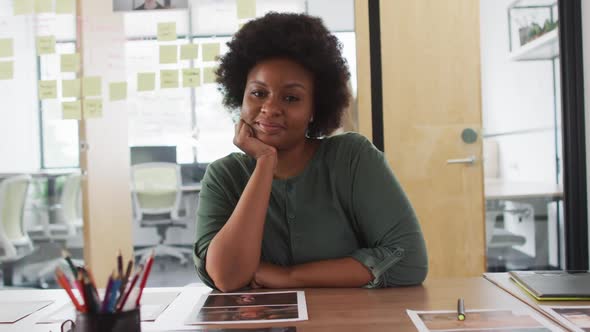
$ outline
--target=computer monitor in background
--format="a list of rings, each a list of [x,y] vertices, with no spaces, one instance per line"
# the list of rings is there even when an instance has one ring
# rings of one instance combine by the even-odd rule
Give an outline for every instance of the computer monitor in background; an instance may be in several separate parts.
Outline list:
[[[153,162],[165,162],[176,163],[177,161],[176,146],[131,146],[130,149],[130,153],[131,165]]]

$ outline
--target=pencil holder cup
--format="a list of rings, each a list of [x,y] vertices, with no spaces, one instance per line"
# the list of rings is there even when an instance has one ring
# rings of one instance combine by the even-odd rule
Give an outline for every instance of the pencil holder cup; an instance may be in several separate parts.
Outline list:
[[[141,332],[140,313],[140,309],[137,308],[132,310],[115,313],[85,313],[77,312],[75,322],[67,321],[62,324],[62,332],[135,332]],[[70,322],[69,325],[65,323]]]

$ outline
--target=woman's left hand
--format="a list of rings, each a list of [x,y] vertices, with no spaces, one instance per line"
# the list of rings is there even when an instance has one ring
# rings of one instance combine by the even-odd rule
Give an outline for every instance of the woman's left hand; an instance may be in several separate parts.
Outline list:
[[[255,274],[253,279],[250,284],[250,287],[255,289],[258,288],[288,288],[297,287],[291,279],[291,274],[290,267],[285,267],[272,264],[264,262],[261,262]]]

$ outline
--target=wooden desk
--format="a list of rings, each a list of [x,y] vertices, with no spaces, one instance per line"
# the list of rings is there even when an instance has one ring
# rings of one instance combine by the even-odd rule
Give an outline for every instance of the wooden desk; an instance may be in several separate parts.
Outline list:
[[[345,332],[370,331],[417,331],[406,312],[406,309],[419,310],[456,310],[457,297],[464,297],[467,309],[530,309],[527,305],[480,277],[476,278],[430,280],[423,286],[376,290],[362,289],[305,289],[309,320],[295,323],[234,325],[230,326],[246,328],[295,325],[298,332],[315,331],[341,331]],[[201,295],[210,291],[206,286],[177,288],[149,288],[145,292],[152,292],[177,290],[182,292],[179,296],[158,318],[155,322],[142,322],[142,331],[184,330],[194,330],[198,326],[187,326],[183,324]],[[0,298],[7,299],[36,300],[55,299],[56,303],[12,325],[0,324],[0,332],[9,331],[58,331],[58,324],[35,324],[36,321],[52,312],[68,301],[64,290],[23,290],[19,291],[0,291]],[[222,327],[223,325],[212,325],[209,327]]]

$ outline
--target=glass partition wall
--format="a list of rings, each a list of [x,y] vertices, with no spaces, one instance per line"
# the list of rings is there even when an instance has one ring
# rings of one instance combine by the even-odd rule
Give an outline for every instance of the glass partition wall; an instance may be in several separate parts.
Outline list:
[[[54,275],[55,268],[63,265],[62,250],[66,249],[77,261],[82,262],[83,248],[81,201],[81,185],[82,177],[79,171],[78,138],[78,121],[64,118],[61,103],[77,101],[79,96],[70,94],[68,82],[75,82],[79,75],[79,57],[76,52],[77,25],[75,5],[67,9],[42,6],[28,8],[19,1],[3,1],[0,5],[0,61],[3,69],[0,78],[3,105],[0,109],[0,150],[2,157],[0,163],[0,231],[4,233],[0,238],[0,262],[2,277],[1,287],[21,286],[51,288],[56,286]],[[12,70],[6,71],[8,65]]]
[[[482,101],[486,213],[485,217],[487,240],[487,271],[497,271],[535,269],[557,269],[564,268],[563,226],[565,222],[563,212],[563,179],[560,70],[557,0],[481,0],[481,35]]]

